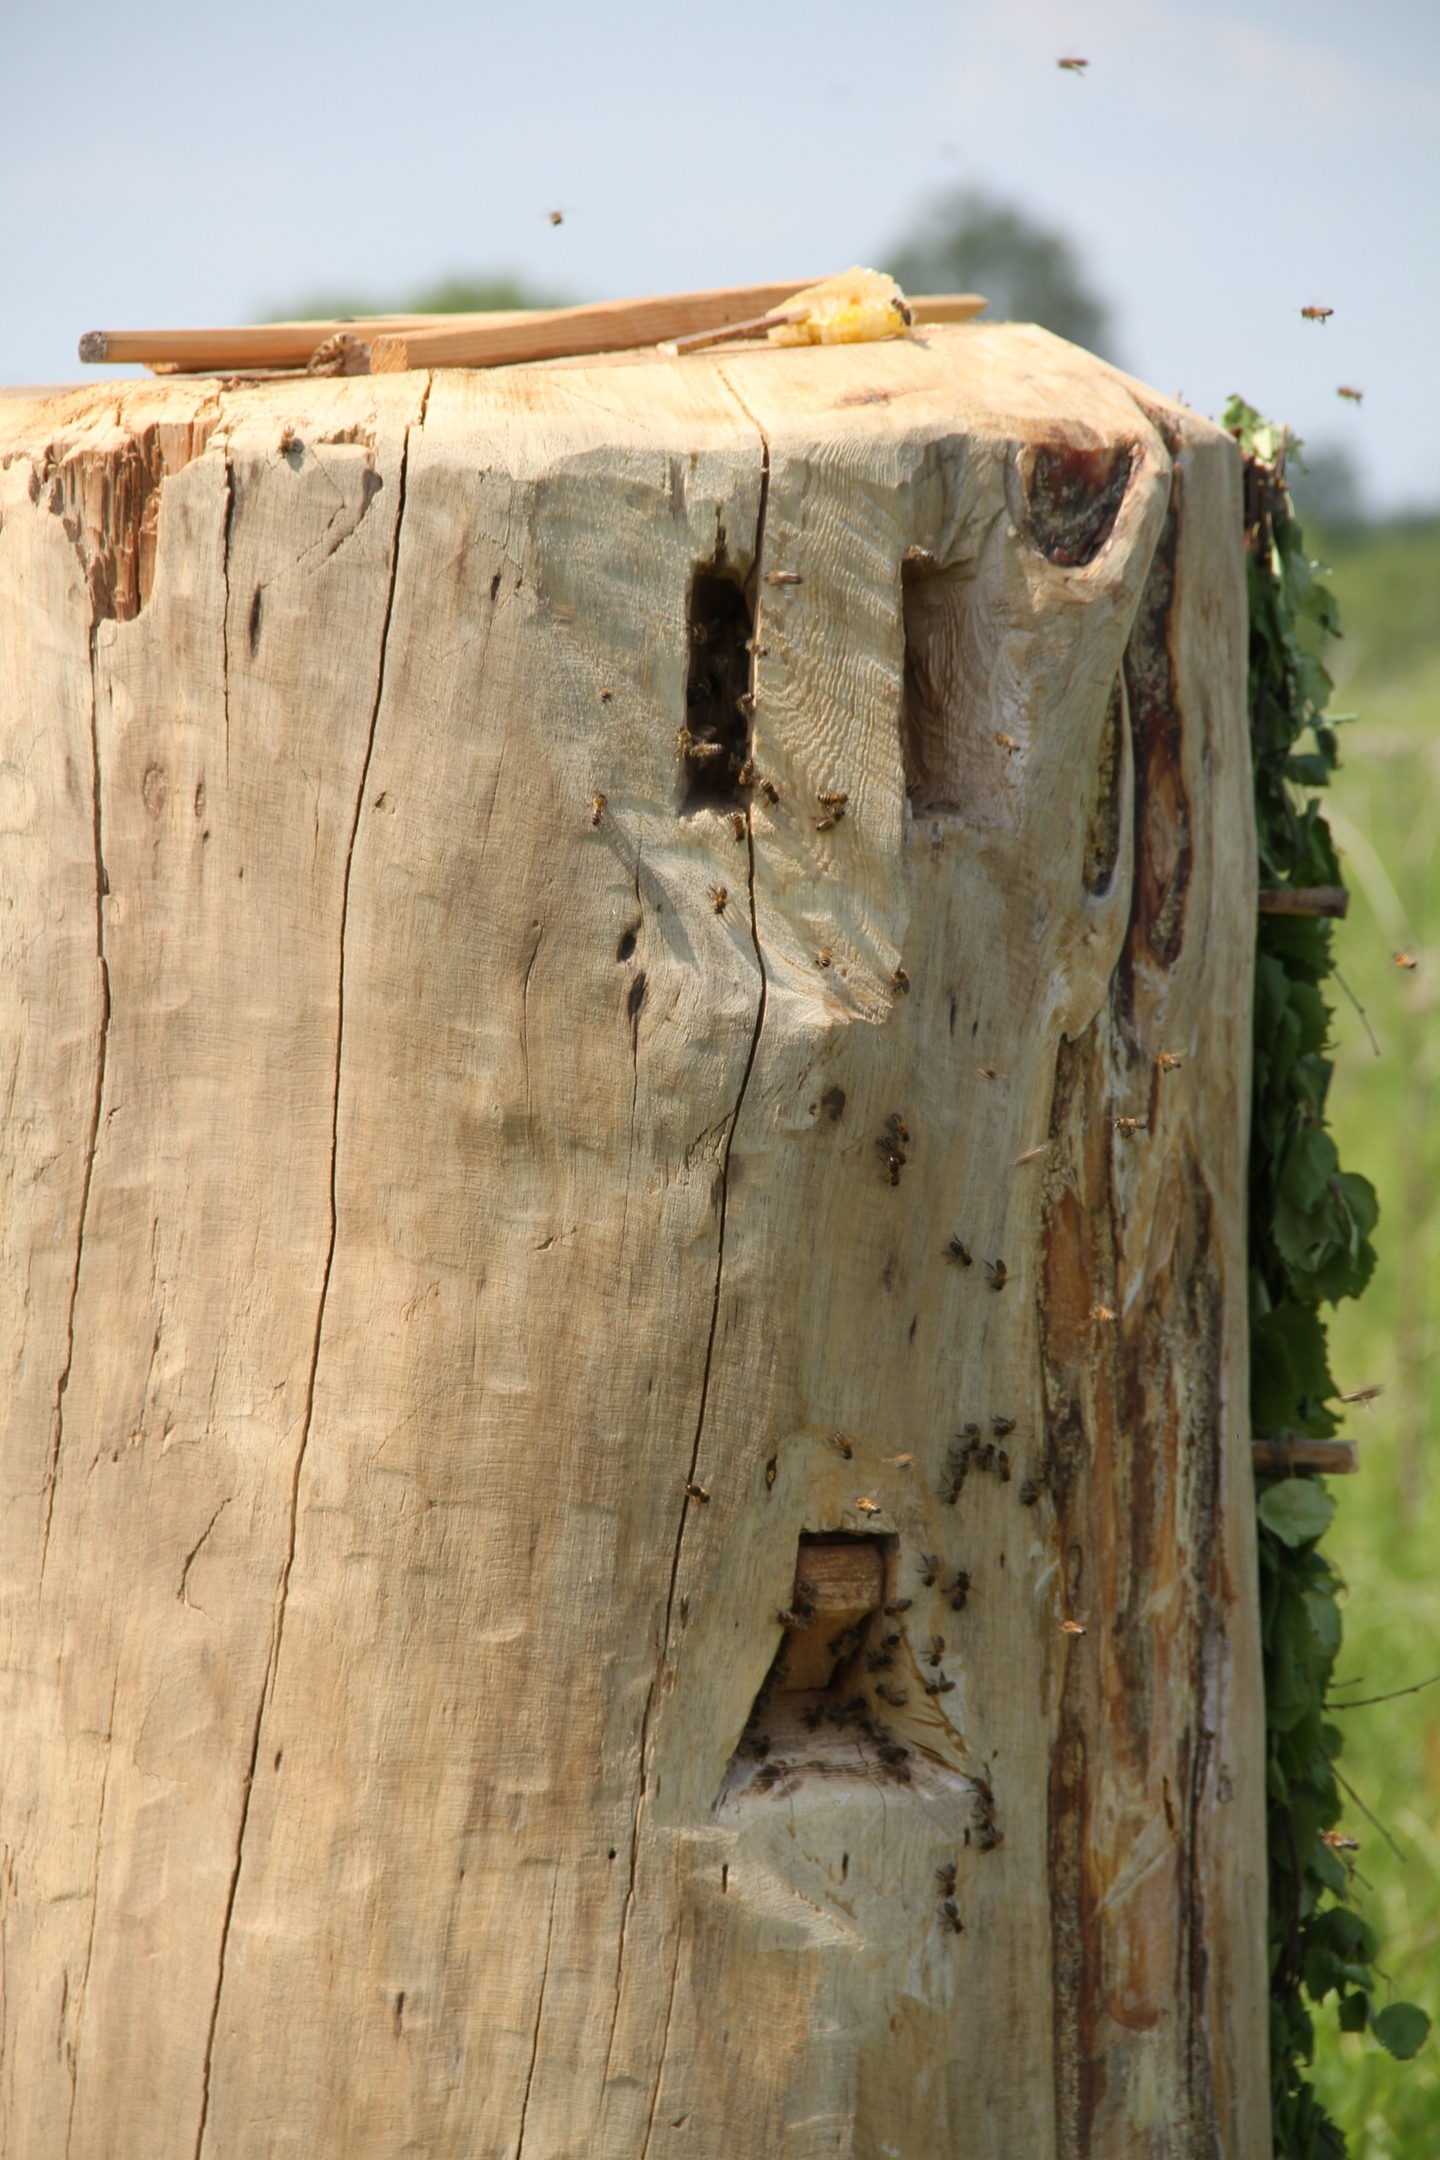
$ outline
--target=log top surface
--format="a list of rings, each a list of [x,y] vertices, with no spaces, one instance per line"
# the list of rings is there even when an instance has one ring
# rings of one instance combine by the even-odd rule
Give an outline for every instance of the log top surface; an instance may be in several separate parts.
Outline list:
[[[752,345],[674,358],[650,349],[481,370],[416,371],[391,377],[179,377],[0,387],[0,461],[34,448],[38,439],[91,431],[108,423],[126,433],[209,417],[211,427],[358,425],[381,433],[408,423],[417,386],[428,381],[427,422],[447,411],[479,421],[530,416],[535,422],[566,425],[593,441],[645,438],[659,419],[670,433],[678,410],[712,415],[717,397],[741,415],[763,404],[765,422],[797,421],[840,437],[932,438],[939,426],[1001,436],[1030,435],[1059,419],[1087,422],[1105,435],[1169,410],[1208,432],[1210,423],[1138,383],[1144,410],[1131,401],[1131,379],[1098,358],[1030,324],[929,325],[908,340],[863,345],[793,348]]]

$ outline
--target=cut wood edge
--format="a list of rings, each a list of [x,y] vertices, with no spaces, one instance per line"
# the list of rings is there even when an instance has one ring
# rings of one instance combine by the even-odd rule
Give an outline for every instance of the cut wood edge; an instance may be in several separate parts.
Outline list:
[[[972,294],[931,294],[906,297],[914,323],[918,326],[969,323],[990,304],[984,296]]]
[[[1343,919],[1348,912],[1349,890],[1342,886],[1323,886],[1310,888],[1282,887],[1261,889],[1258,895],[1258,912],[1265,914]]]
[[[1274,1475],[1297,1471],[1311,1471],[1329,1475],[1358,1473],[1359,1467],[1357,1442],[1349,1440],[1267,1439],[1252,1441],[1253,1466],[1256,1474]]]
[[[534,310],[500,310],[463,316],[401,314],[353,319],[334,318],[193,329],[89,331],[79,341],[79,359],[86,364],[144,364],[159,372],[203,373],[256,369],[304,369],[320,346],[345,333],[370,343],[378,336],[436,327],[512,325],[529,319]]]

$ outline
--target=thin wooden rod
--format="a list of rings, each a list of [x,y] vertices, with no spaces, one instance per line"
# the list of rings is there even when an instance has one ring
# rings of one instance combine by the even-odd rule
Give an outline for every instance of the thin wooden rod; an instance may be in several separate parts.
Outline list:
[[[1323,886],[1310,888],[1279,887],[1261,889],[1258,896],[1258,910],[1263,914],[1317,917],[1344,918],[1348,912],[1349,890],[1341,886]]]
[[[1305,1470],[1329,1474],[1353,1474],[1359,1471],[1357,1443],[1349,1440],[1269,1439],[1252,1441],[1253,1466],[1256,1473],[1270,1475]]]

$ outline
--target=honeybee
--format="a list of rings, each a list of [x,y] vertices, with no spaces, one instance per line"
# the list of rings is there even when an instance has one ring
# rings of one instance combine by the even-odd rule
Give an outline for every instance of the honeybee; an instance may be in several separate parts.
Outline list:
[[[607,797],[602,793],[598,793],[591,797],[591,821],[592,827],[598,827],[607,805]]]
[[[279,450],[282,455],[289,455],[292,451],[301,446],[294,426],[287,423],[283,428],[279,441]]]
[[[611,702],[614,694],[612,688],[607,686],[602,686],[599,691],[600,701],[604,703]]]
[[[1358,1840],[1341,1832],[1332,1830],[1321,1833],[1320,1841],[1333,1850],[1348,1852],[1355,1852],[1360,1849]]]
[[[557,228],[563,225],[565,213],[560,209],[552,209],[547,214],[548,221],[552,228]]]
[[[1130,1138],[1145,1128],[1145,1121],[1137,1117],[1123,1116],[1112,1119],[1113,1128],[1117,1133]]]
[[[728,900],[728,888],[722,884],[709,886],[709,895],[713,912],[717,915],[724,915]]]
[[[857,1510],[866,1515],[873,1515],[881,1512],[880,1505],[868,1496],[858,1496],[854,1503]]]
[[[1180,1068],[1183,1062],[1183,1053],[1162,1051],[1156,1054],[1155,1062],[1161,1071],[1168,1071]]]
[[[1015,1428],[1015,1422],[1013,1418],[995,1414],[991,1419],[991,1430],[998,1440],[1008,1436]]]
[[[941,1569],[941,1562],[938,1556],[923,1554],[920,1560],[920,1577],[925,1587],[933,1587],[938,1581]]]
[[[964,1932],[964,1924],[953,1898],[948,1897],[943,1900],[940,1908],[943,1917],[951,1931],[957,1935]]]
[[[1332,307],[1320,305],[1309,305],[1301,308],[1300,313],[1303,319],[1323,324],[1333,315],[1334,311]]]
[[[1008,1454],[1004,1449],[999,1449],[996,1454],[995,1463],[996,1472],[1001,1482],[1011,1482],[1011,1469]]]
[[[1084,1624],[1074,1619],[1063,1619],[1060,1624],[1061,1632],[1072,1637],[1085,1636],[1086,1628]]]
[[[892,973],[892,982],[895,988],[903,994],[907,994],[911,986],[910,979],[907,972],[903,966],[897,966]]]
[[[994,739],[997,745],[1003,749],[1009,755],[1017,754],[1020,750],[1021,746],[1017,739],[1003,732],[997,732]]]
[[[950,1586],[950,1600],[952,1611],[964,1611],[971,1585],[971,1576],[967,1570],[958,1569]]]
[[[886,1136],[878,1136],[873,1144],[883,1157],[891,1186],[898,1186],[900,1172],[908,1160],[903,1151],[899,1148]]]
[[[832,953],[830,948],[822,948],[815,954],[815,965],[821,969],[828,969],[832,963]]]
[[[1337,394],[1340,398],[1358,405],[1363,401],[1363,391],[1358,387],[1346,385],[1342,385],[1337,387]]]
[[[730,814],[728,818],[728,822],[737,843],[743,843],[746,836],[746,820],[743,813],[737,811]]]
[[[1415,970],[1418,964],[1416,958],[1408,952],[1398,951],[1392,955],[1394,965],[1404,970],[1411,971]]]
[[[944,1250],[944,1255],[948,1261],[967,1269],[973,1264],[973,1255],[958,1235],[951,1235]]]
[[[831,1436],[831,1444],[844,1459],[849,1460],[853,1458],[853,1447],[847,1434],[842,1431],[836,1431]]]
[[[780,798],[778,786],[768,777],[760,781],[761,792],[772,805],[777,804]]]
[[[803,581],[801,573],[791,570],[773,570],[766,573],[764,581],[772,586],[799,586]]]
[[[953,1892],[956,1886],[957,1874],[957,1866],[953,1860],[942,1864],[935,1871],[935,1878],[947,1896]]]
[[[1386,1391],[1383,1383],[1368,1385],[1350,1393],[1340,1396],[1343,1403],[1367,1406]]]
[[[1048,1144],[1039,1144],[1023,1151],[1015,1158],[1012,1167],[1021,1167],[1036,1161],[1046,1154]]]
[[[1092,1320],[1103,1323],[1115,1322],[1117,1315],[1114,1310],[1100,1303],[1091,1305],[1089,1316]]]
[[[953,1691],[956,1684],[953,1679],[946,1678],[942,1675],[932,1679],[923,1680],[924,1691],[927,1695],[934,1696]]]
[[[985,1263],[985,1272],[988,1285],[997,1293],[1003,1290],[1008,1280],[1008,1271],[1004,1260],[999,1258]]]
[[[875,1682],[875,1694],[893,1706],[900,1707],[906,1703],[907,1697],[904,1691],[885,1681]]]
[[[844,816],[844,812],[842,808],[813,821],[815,830],[822,833],[833,829]]]
[[[884,1648],[877,1648],[867,1652],[865,1662],[867,1671],[872,1673],[889,1669],[893,1666],[893,1654]]]
[[[927,1661],[934,1667],[938,1667],[946,1647],[944,1637],[933,1633],[930,1638],[930,1649],[927,1655]]]
[[[959,1436],[967,1443],[966,1454],[973,1452],[980,1439],[980,1426],[975,1420],[967,1420],[962,1425]]]
[[[1019,1490],[1019,1496],[1022,1506],[1033,1507],[1039,1500],[1043,1487],[1041,1482],[1033,1478],[1028,1478],[1022,1484]]]
[[[1083,73],[1089,64],[1088,59],[1075,56],[1063,57],[1057,61],[1057,66],[1060,70],[1073,72],[1078,75]]]
[[[708,1503],[711,1496],[709,1490],[693,1480],[687,1480],[684,1488],[686,1495],[702,1503]]]
[[[997,1076],[997,1069],[992,1066],[986,1065],[981,1065],[978,1069],[982,1077],[992,1082]]]
[[[913,1600],[907,1597],[890,1600],[883,1606],[883,1611],[886,1616],[898,1616],[911,1608]]]

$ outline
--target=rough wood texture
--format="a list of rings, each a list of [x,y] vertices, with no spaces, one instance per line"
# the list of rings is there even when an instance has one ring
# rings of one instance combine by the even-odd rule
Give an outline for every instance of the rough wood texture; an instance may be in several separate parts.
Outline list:
[[[904,344],[258,386],[138,385],[0,402],[0,1069],[7,1075],[0,1325],[5,1363],[1,2148],[10,2160],[390,2160],[398,2152],[533,2160],[1262,2159],[1266,2122],[1260,1715],[1244,1318],[1244,1139],[1254,918],[1237,454],[1222,433],[1036,330],[975,326]],[[703,737],[703,672],[749,667],[734,771]],[[809,1632],[828,1596],[844,1623],[832,1680]]]

